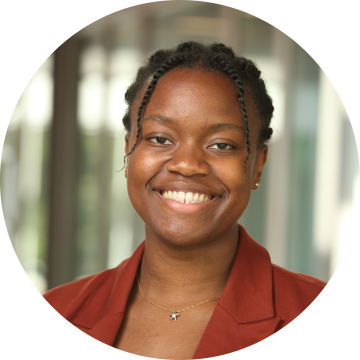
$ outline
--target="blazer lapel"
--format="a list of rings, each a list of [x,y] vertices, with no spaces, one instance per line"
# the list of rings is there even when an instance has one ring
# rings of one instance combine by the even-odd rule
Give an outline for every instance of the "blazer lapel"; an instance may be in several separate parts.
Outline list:
[[[113,346],[116,336],[122,322],[128,298],[134,282],[136,275],[145,247],[144,241],[136,250],[132,256],[120,264],[115,270],[114,277],[109,280],[109,284],[100,284],[103,286],[102,291],[95,292],[95,295],[84,304],[81,305],[81,311],[77,312],[75,316],[68,315],[68,320],[84,332],[98,340],[108,345]]]
[[[113,346],[119,329],[123,319],[124,314],[122,311],[117,313],[109,314],[105,316],[100,320],[91,328],[84,328],[84,326],[80,326],[76,324],[75,325],[84,332],[94,338],[110,346]]]
[[[217,356],[239,350],[262,340],[274,333],[281,318],[275,314],[273,299],[272,267],[268,251],[250,237],[242,226],[239,226],[239,245],[228,281],[221,297],[207,326],[193,357],[196,358],[203,358]]]

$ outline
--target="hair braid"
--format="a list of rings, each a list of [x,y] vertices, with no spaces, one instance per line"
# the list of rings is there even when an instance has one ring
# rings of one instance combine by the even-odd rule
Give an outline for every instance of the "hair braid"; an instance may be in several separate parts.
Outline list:
[[[250,142],[249,132],[248,119],[246,104],[243,95],[245,92],[243,84],[241,81],[239,76],[235,69],[231,67],[225,59],[220,55],[216,55],[213,60],[220,65],[220,70],[223,72],[231,79],[238,89],[238,93],[237,98],[240,105],[244,121],[245,135],[246,140],[245,140],[247,151],[247,155],[245,161],[245,169],[246,167],[246,163],[249,158],[251,153]]]
[[[136,147],[139,142],[141,135],[141,120],[143,112],[145,106],[149,100],[154,90],[157,83],[160,79],[163,76],[170,70],[175,67],[180,65],[183,59],[178,54],[171,58],[166,60],[158,69],[153,76],[151,81],[147,88],[139,107],[138,111],[137,124],[137,131],[136,140],[132,148],[129,153],[124,156],[124,163],[127,157],[131,155],[134,151]],[[150,61],[154,59],[154,54],[150,60]]]

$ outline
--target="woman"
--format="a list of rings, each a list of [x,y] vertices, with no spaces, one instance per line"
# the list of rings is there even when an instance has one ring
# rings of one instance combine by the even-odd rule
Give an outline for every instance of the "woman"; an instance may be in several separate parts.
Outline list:
[[[125,170],[130,200],[146,224],[146,238],[130,259],[126,260],[116,268],[52,289],[44,297],[59,313],[84,332],[107,344],[131,353],[156,358],[182,359],[212,357],[241,349],[266,338],[289,323],[311,303],[326,284],[312,277],[293,273],[271,264],[268,252],[253,240],[237,222],[248,205],[251,191],[259,187],[268,152],[266,141],[270,139],[272,132],[270,125],[273,107],[258,69],[250,60],[235,56],[231,49],[222,44],[203,45],[195,42],[186,42],[174,49],[157,51],[140,70],[125,96],[129,109],[123,120],[127,132],[126,139],[127,164]]]

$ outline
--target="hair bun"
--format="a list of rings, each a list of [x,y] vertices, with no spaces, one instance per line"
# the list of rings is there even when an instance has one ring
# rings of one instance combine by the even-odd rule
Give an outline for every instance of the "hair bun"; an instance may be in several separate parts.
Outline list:
[[[166,51],[161,49],[161,50],[156,51],[153,55],[150,56],[149,61],[150,63],[154,63],[161,62],[165,61],[167,57],[167,55]]]
[[[273,129],[270,127],[262,130],[262,135],[264,139],[264,141],[269,140],[271,137],[273,133]]]
[[[232,49],[231,48],[226,46],[225,44],[221,43],[216,43],[211,45],[211,49],[215,52],[220,53],[218,54],[223,54],[230,57],[235,57],[235,55]]]
[[[184,42],[178,45],[176,49],[177,52],[182,53],[196,51],[201,49],[202,47],[202,45],[193,41],[187,41],[189,42]]]
[[[260,77],[261,73],[261,72],[256,66],[253,62],[249,61],[248,62],[245,67],[245,72],[252,75],[252,77],[256,78],[257,80]]]
[[[223,69],[227,62],[225,57],[223,53],[218,53],[214,56],[209,58],[208,60],[211,65],[220,65]]]

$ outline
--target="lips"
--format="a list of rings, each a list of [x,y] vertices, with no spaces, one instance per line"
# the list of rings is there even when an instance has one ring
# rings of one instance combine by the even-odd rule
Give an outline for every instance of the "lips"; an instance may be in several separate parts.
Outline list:
[[[213,199],[214,197],[213,195],[199,192],[191,191],[166,190],[163,190],[159,192],[162,196],[168,199],[180,202],[185,204],[204,203],[209,201]]]
[[[196,213],[201,211],[205,211],[215,205],[219,197],[204,193],[192,191],[170,190],[164,190],[160,191],[155,191],[155,193],[162,204],[172,211],[178,214],[188,215],[192,215]],[[171,196],[169,199],[169,194]],[[192,197],[192,200],[189,199]]]

